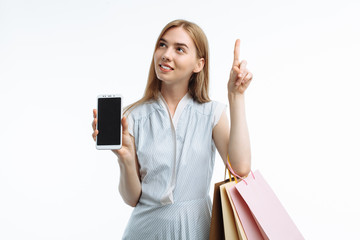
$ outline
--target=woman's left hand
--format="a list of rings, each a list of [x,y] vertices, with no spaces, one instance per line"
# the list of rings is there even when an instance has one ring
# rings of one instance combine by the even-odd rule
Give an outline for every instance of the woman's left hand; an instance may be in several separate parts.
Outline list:
[[[247,62],[246,60],[242,60],[241,63],[239,59],[240,53],[240,39],[237,39],[235,43],[234,52],[234,59],[232,69],[230,73],[230,76],[228,84],[228,94],[232,93],[235,94],[243,94],[249,85],[253,77],[253,74],[246,68]]]

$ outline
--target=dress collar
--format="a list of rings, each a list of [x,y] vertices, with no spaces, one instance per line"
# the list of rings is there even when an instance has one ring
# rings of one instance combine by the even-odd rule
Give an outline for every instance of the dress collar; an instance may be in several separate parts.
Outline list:
[[[171,119],[175,129],[176,129],[177,124],[182,112],[186,106],[192,99],[192,98],[189,92],[187,92],[183,98],[180,101],[177,106],[175,110],[174,116],[172,117],[168,106],[164,98],[160,92],[160,94],[159,101],[161,106],[168,111],[169,116]]]

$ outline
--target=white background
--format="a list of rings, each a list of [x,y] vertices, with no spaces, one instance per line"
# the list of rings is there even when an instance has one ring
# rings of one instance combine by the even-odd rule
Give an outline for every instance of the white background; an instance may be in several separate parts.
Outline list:
[[[122,93],[127,105],[140,98],[143,93],[156,39],[164,25],[174,19],[181,18],[196,22],[207,34],[210,46],[211,99],[227,103],[227,81],[233,58],[233,48],[236,37],[241,39],[241,59],[246,59],[254,78],[246,94],[246,109],[248,125],[251,137],[253,170],[259,168],[306,239],[353,239],[358,237],[358,223],[360,195],[358,188],[360,128],[359,96],[360,6],[357,0],[329,1],[298,0],[254,1],[249,0],[221,1],[115,1],[73,0],[53,1],[0,0],[0,153],[0,239],[120,239],[132,209],[123,202],[117,190],[120,172],[116,158],[110,151],[97,151],[91,136],[92,109],[96,107],[96,96],[100,93]],[[218,154],[212,184],[223,179],[224,168]]]

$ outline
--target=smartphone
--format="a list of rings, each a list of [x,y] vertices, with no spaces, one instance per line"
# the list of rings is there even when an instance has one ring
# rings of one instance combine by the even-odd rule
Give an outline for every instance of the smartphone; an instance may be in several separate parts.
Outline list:
[[[106,149],[120,149],[122,146],[122,126],[121,124],[123,99],[120,94],[103,94],[97,96],[97,129],[99,132],[96,138],[96,148],[101,150]]]

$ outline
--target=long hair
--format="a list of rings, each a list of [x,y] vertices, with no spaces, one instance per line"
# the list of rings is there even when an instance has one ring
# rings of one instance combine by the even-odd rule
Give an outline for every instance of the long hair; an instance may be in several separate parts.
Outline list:
[[[152,60],[149,71],[148,79],[144,94],[142,98],[134,103],[125,108],[125,113],[137,106],[145,102],[150,100],[154,100],[158,99],[160,93],[161,87],[161,80],[158,79],[155,72],[154,55],[155,52],[158,47],[160,40],[167,31],[172,28],[180,27],[184,29],[189,35],[193,41],[195,45],[197,53],[197,58],[204,58],[205,62],[203,69],[197,73],[193,73],[190,79],[188,87],[191,97],[196,101],[200,103],[210,102],[209,93],[209,51],[207,38],[205,34],[201,28],[194,23],[184,20],[175,20],[167,24],[162,30],[156,42]]]

